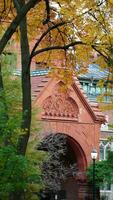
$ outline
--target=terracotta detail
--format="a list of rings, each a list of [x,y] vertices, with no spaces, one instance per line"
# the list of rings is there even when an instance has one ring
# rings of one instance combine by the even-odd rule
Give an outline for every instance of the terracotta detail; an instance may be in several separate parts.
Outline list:
[[[58,88],[58,86],[54,88],[53,94],[46,99],[45,100],[43,104],[43,111],[44,109],[43,117],[45,116],[54,117],[71,118],[77,119],[78,117],[79,110],[77,105],[75,101],[70,97],[68,92],[62,92],[60,89],[60,84]]]

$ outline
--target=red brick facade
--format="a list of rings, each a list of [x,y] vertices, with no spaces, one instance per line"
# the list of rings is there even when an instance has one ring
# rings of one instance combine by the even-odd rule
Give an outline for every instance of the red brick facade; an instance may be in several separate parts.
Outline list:
[[[43,130],[41,131],[44,136],[51,133],[55,134],[58,133],[67,134],[69,142],[74,152],[77,163],[78,168],[82,175],[79,176],[77,180],[72,178],[73,179],[67,181],[64,185],[67,193],[67,200],[83,200],[88,193],[88,188],[86,185],[86,179],[83,172],[85,171],[87,166],[91,163],[91,152],[93,148],[96,148],[98,152],[99,150],[100,126],[104,121],[104,117],[99,110],[97,105],[90,105],[86,97],[83,92],[77,79],[74,79],[73,83],[66,92],[61,92],[60,87],[63,83],[55,79],[45,78],[38,84],[38,88],[32,91],[35,98],[33,105],[37,108],[41,108],[40,117],[42,121],[43,125]],[[85,198],[88,199],[88,197]]]

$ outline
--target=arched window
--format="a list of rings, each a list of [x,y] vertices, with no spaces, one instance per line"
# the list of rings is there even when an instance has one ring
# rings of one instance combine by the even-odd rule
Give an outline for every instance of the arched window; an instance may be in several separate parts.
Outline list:
[[[100,146],[100,160],[106,160],[109,152],[111,149],[111,143],[107,141],[101,141]],[[105,182],[103,181],[104,184],[100,187],[100,191],[101,189],[103,193],[104,190],[104,192],[112,190],[111,189],[111,183]]]
[[[109,151],[111,150],[111,146],[110,143],[107,143],[105,147],[105,153],[106,151],[105,155],[105,159],[107,159]]]
[[[100,146],[100,160],[106,160],[109,152],[111,150],[111,146],[110,142],[105,141],[101,141]]]
[[[100,160],[104,160],[104,146],[101,142],[100,147]]]

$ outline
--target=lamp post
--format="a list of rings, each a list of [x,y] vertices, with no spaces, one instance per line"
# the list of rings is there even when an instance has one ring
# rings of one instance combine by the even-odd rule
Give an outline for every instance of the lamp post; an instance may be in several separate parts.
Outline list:
[[[91,153],[91,157],[93,161],[93,200],[96,200],[96,193],[95,180],[95,161],[97,158],[97,156],[98,154],[96,149],[93,149]]]
[[[55,200],[59,199],[58,198],[58,195],[56,193],[55,195]]]

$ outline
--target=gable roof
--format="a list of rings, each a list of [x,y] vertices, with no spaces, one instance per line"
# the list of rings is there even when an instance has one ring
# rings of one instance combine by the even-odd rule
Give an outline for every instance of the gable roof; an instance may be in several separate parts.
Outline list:
[[[75,77],[74,77],[72,86],[73,88],[76,92],[79,97],[84,105],[86,107],[92,118],[95,122],[103,123],[105,122],[105,118],[103,113],[100,111],[99,107],[100,106],[96,103],[89,102],[88,98],[85,93],[80,84],[79,80]],[[43,92],[44,88],[49,84],[52,79],[53,78],[51,78],[47,76],[36,76],[31,78],[32,82],[32,97],[33,101],[36,101]]]
[[[90,102],[83,89],[79,81],[75,76],[74,79],[74,83],[75,81],[74,87],[76,87],[76,89],[81,97],[82,99],[82,100],[88,109],[92,116],[95,122],[96,121],[100,121],[100,123],[105,123],[105,116],[101,111],[99,107],[99,104],[97,103]]]
[[[97,81],[107,77],[109,75],[109,71],[104,69],[105,70],[101,70],[99,66],[100,65],[98,65],[94,63],[93,64],[89,64],[88,67],[88,68],[87,72],[83,74],[79,74],[78,77],[80,79],[92,80],[92,79]],[[48,74],[50,70],[49,68],[39,68],[36,70],[31,70],[31,77],[44,76]],[[14,70],[13,74],[15,75],[19,75],[17,76],[21,75],[21,70],[19,69],[15,69],[17,70]],[[79,68],[78,69],[79,71]]]
[[[88,70],[87,73],[81,74],[79,76],[80,79],[93,80],[97,81],[103,79],[107,77],[109,73],[107,70],[101,70],[99,66],[96,64],[91,64],[88,66]]]

